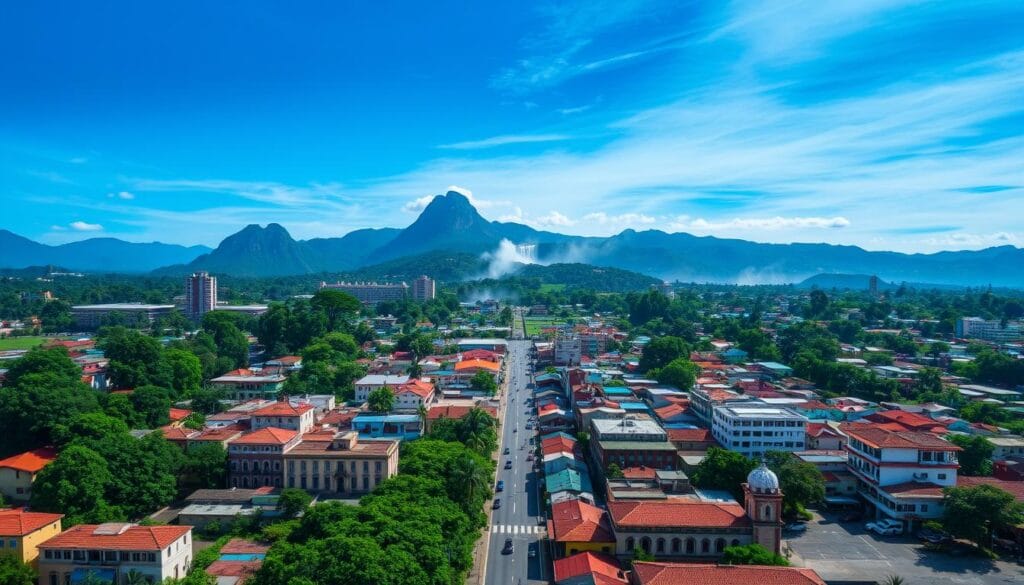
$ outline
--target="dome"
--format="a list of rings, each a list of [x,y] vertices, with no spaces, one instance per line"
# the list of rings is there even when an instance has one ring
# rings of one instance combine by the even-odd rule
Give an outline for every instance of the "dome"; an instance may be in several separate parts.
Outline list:
[[[747,483],[750,489],[755,493],[777,493],[780,489],[778,477],[762,462],[759,467],[750,472],[747,478]]]

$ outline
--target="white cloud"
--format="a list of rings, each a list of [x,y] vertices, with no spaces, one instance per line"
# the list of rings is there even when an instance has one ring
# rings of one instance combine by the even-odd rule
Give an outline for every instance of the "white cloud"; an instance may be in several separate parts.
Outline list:
[[[83,221],[78,221],[70,222],[69,227],[76,231],[99,231],[103,230],[103,226],[99,224],[88,223]]]
[[[511,201],[503,200],[482,200],[475,197],[470,189],[456,185],[450,185],[445,192],[455,192],[464,195],[475,208],[479,210],[500,207],[507,207],[512,205]],[[403,211],[411,213],[418,213],[425,209],[437,195],[426,195],[407,202],[402,207]]]
[[[67,228],[63,226],[54,224],[54,225],[49,226],[52,231],[66,231]]]
[[[126,191],[122,191],[114,193],[108,193],[107,198],[118,198],[124,200],[131,200],[135,198],[135,196],[133,193]]]
[[[546,215],[537,218],[532,221],[533,224],[544,227],[566,227],[575,225],[577,222],[557,211],[552,211]]]
[[[584,215],[582,219],[582,223],[595,223],[599,225],[609,225],[626,227],[632,225],[648,225],[657,223],[658,220],[654,217],[640,213],[628,213],[617,215],[609,215],[604,212],[595,212]]]
[[[767,218],[737,218],[721,221],[709,220],[701,218],[691,219],[682,215],[670,224],[674,229],[704,232],[738,230],[827,229],[844,228],[850,226],[850,221],[844,217],[783,217],[779,216]]]
[[[562,134],[537,134],[533,135],[501,135],[479,140],[466,141],[441,145],[437,146],[442,149],[467,150],[483,149],[518,144],[543,143],[569,140],[572,137]]]

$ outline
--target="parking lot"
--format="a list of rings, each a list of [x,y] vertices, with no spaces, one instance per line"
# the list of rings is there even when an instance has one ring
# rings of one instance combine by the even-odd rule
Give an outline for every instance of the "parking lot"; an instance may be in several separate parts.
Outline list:
[[[784,534],[783,551],[790,550],[790,559],[795,565],[811,567],[828,582],[882,580],[891,575],[903,577],[907,585],[990,584],[1024,583],[1024,565],[1001,561],[992,561],[972,556],[952,556],[945,553],[927,550],[913,536],[891,537],[879,537],[866,531],[863,522],[841,523],[834,518],[823,518],[816,516],[802,535]]]

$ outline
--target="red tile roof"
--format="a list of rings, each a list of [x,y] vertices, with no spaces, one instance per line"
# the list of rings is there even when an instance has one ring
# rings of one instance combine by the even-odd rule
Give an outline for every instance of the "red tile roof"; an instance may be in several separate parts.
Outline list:
[[[606,512],[602,509],[579,500],[568,500],[552,505],[552,531],[554,540],[558,542],[615,542]]]
[[[498,354],[491,351],[480,349],[474,349],[461,352],[461,360],[467,360],[480,359],[488,361],[498,361]]]
[[[197,441],[213,441],[222,442],[234,438],[238,435],[247,430],[247,426],[243,426],[238,424],[233,424],[218,428],[207,429],[201,432],[199,436],[190,437],[190,440]]]
[[[220,554],[260,554],[265,553],[269,550],[270,546],[268,545],[247,540],[240,538],[233,538],[224,545],[220,550]]]
[[[24,536],[60,520],[64,515],[38,512],[28,512],[21,508],[16,509],[0,509],[0,537],[19,537]]]
[[[881,428],[877,424],[869,426],[852,426],[842,429],[849,435],[875,448],[889,448],[920,449],[950,451],[961,451],[961,448],[940,438],[934,434],[926,432],[898,432]]]
[[[936,433],[944,433],[948,430],[936,421],[926,416],[916,413],[898,410],[891,410],[887,411],[880,411],[867,416],[865,419],[871,421],[881,423],[897,423],[902,426],[905,430],[922,431],[928,431]]]
[[[183,427],[174,427],[169,425],[167,426],[161,427],[157,430],[161,431],[165,439],[169,441],[186,441],[190,438],[197,437],[200,433],[199,431]]]
[[[0,468],[8,468],[31,473],[35,473],[39,471],[54,460],[57,456],[57,451],[51,447],[43,447],[11,456],[7,458],[0,460]]]
[[[179,421],[189,416],[193,412],[187,409],[173,408],[173,407],[169,409],[169,419],[173,422]]]
[[[1016,498],[1017,502],[1024,502],[1024,481],[1014,481],[1004,480],[993,477],[976,477],[958,476],[957,481],[957,487],[971,487],[981,485],[989,485],[1010,493]]]
[[[406,383],[400,385],[395,389],[395,393],[410,392],[422,398],[426,398],[434,393],[434,385],[430,382],[418,379],[413,379]]]
[[[561,436],[557,436],[542,441],[542,453],[545,455],[561,452],[566,452],[570,453],[574,452],[577,442]]]
[[[215,577],[248,577],[258,571],[262,564],[263,560],[242,561],[216,560],[205,569],[206,573]]]
[[[589,575],[594,578],[595,583],[627,583],[622,571],[619,566],[618,561],[610,555],[588,551],[554,561],[554,579],[556,583],[566,580]]]
[[[628,467],[621,470],[624,478],[627,479],[655,479],[657,469],[644,466],[639,467]]]
[[[720,528],[749,526],[750,522],[742,506],[734,503],[706,502],[688,499],[676,499],[665,501],[617,501],[608,503],[609,512],[615,526],[626,527],[669,527],[673,528],[694,527],[707,527]]]
[[[281,356],[268,361],[272,362],[276,362],[282,365],[294,365],[301,362],[302,358],[299,356]]]
[[[252,412],[252,416],[267,417],[298,417],[307,412],[314,409],[313,405],[306,403],[302,403],[295,407],[289,402],[285,400],[281,400]]]
[[[242,444],[260,444],[283,445],[295,438],[298,433],[294,430],[284,429],[273,427],[267,427],[251,432],[229,442],[231,445]]]
[[[460,419],[468,414],[474,407],[465,405],[441,405],[431,407],[428,411],[427,416],[428,420],[436,420],[441,418]],[[483,410],[489,413],[492,417],[496,417],[497,413],[496,408],[489,406],[478,406]]]
[[[141,551],[161,551],[179,538],[191,531],[191,526],[148,526],[130,525],[125,530],[118,532],[118,524],[106,525],[79,525],[69,529],[39,545],[42,548],[118,550]]]
[[[666,429],[669,441],[676,442],[714,442],[714,439],[709,429],[701,429]]]
[[[635,561],[633,565],[635,580],[640,585],[690,585],[694,584],[709,585],[825,585],[825,581],[810,568],[742,565],[720,565],[654,562],[643,562]]]

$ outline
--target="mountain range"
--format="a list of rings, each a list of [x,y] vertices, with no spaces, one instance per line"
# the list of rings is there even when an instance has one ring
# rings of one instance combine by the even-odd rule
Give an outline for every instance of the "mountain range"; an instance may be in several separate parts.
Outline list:
[[[873,274],[891,282],[910,282],[976,286],[1024,287],[1024,249],[1003,246],[974,251],[953,251],[925,254],[868,251],[858,247],[823,244],[769,244],[680,233],[626,230],[611,237],[582,237],[537,230],[522,224],[486,220],[463,194],[451,192],[435,197],[408,228],[359,229],[341,237],[295,240],[280,224],[250,225],[223,240],[216,249],[158,244],[133,244],[103,237],[59,246],[45,246],[0,229],[0,267],[18,268],[33,265],[54,264],[77,270],[135,272],[155,270],[157,274],[175,275],[201,270],[238,276],[278,276],[333,272],[350,272],[370,266],[414,268],[420,257],[450,256],[451,277],[493,276],[529,264],[578,263],[624,269],[668,280],[749,284],[798,282],[818,274]],[[473,254],[487,270],[482,275],[469,272],[476,264],[464,256]]]

